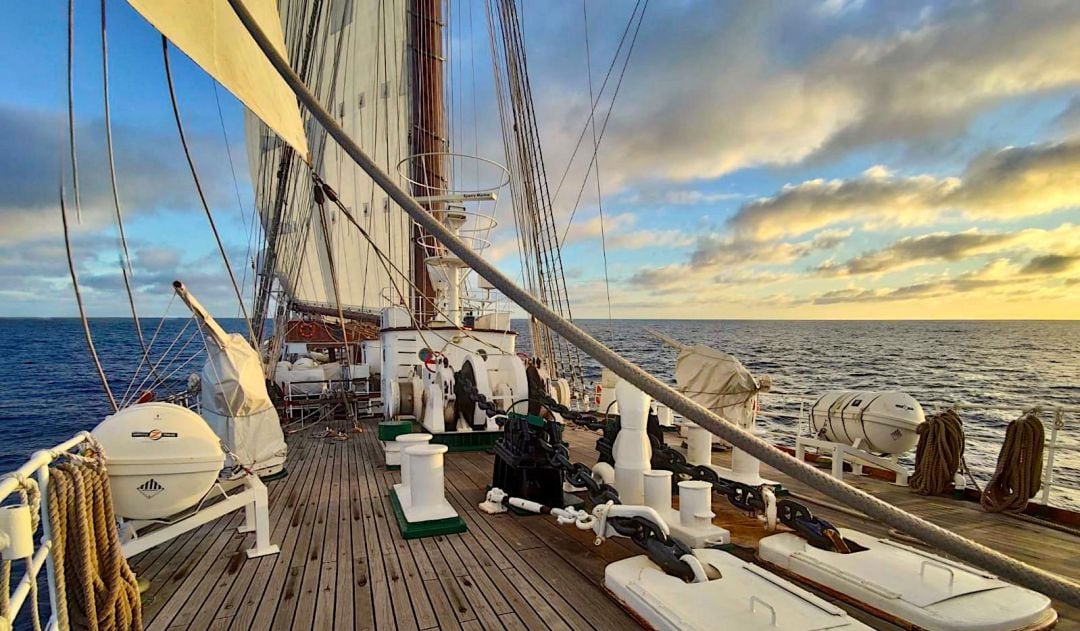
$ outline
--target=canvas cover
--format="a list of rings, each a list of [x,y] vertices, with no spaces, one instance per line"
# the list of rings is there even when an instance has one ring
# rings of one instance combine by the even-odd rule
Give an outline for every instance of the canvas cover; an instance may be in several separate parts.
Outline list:
[[[202,371],[201,414],[221,440],[236,456],[240,464],[258,473],[283,466],[287,453],[287,447],[276,410],[268,395],[260,357],[242,335],[226,334],[220,340],[222,345],[207,343],[208,357]]]
[[[692,400],[724,418],[744,427],[751,425],[755,416],[759,383],[743,365],[733,356],[705,346],[695,345],[682,347],[677,358],[675,374],[678,390]]]

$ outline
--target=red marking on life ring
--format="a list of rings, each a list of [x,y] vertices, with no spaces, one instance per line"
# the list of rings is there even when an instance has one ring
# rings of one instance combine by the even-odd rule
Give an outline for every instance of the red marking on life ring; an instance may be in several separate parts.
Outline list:
[[[298,331],[300,336],[305,339],[309,339],[313,337],[315,333],[315,327],[313,323],[308,321],[303,321],[298,326]]]

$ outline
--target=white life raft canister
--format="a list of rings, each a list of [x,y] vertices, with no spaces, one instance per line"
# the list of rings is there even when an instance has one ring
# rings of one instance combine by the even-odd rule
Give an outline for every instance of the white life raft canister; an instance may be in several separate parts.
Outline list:
[[[853,445],[857,440],[862,439],[862,448],[872,452],[887,454],[900,454],[912,449],[918,440],[917,427],[925,421],[924,412],[919,403],[911,396],[897,391],[865,391],[836,390],[827,392],[812,405],[809,412],[810,429],[814,435],[835,442]]]
[[[91,432],[105,452],[115,514],[126,519],[154,519],[172,516],[198,503],[212,487],[224,465],[225,457],[220,440],[201,416],[186,408],[169,403],[155,402],[131,406],[107,417]]]

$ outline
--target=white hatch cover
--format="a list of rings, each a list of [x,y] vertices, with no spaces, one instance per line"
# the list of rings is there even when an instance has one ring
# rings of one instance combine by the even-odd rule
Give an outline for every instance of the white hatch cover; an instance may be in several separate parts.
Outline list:
[[[1042,595],[1007,583],[979,570],[905,545],[846,529],[840,529],[842,536],[867,549],[849,554],[841,554],[818,549],[808,545],[805,540],[791,533],[773,535],[760,541],[758,553],[761,559],[893,616],[922,627],[949,630],[977,629],[983,631],[1025,628],[1043,619],[1051,612],[1049,599]]]
[[[709,549],[695,549],[694,554],[706,565],[711,565],[720,571],[721,578],[699,583],[686,583],[663,572],[645,556],[632,557],[608,565],[605,572],[605,586],[635,614],[658,630],[704,630],[721,628],[745,631],[760,630],[781,631],[823,631],[830,630],[861,631],[871,629],[850,617],[845,611],[762,569],[746,563],[725,552]]]

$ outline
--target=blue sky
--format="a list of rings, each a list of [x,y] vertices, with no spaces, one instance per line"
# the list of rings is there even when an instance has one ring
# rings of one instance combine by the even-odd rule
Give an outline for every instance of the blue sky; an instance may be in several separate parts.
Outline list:
[[[599,152],[613,317],[761,318],[1080,317],[1080,9],[1076,2],[723,2],[651,2]],[[0,213],[5,214],[0,259],[0,315],[69,315],[75,313],[63,258],[56,190],[66,145],[66,2],[13,5],[0,30],[5,58],[20,60],[0,66],[0,178]],[[147,316],[164,312],[172,277],[183,278],[221,314],[237,311],[177,142],[162,69],[160,38],[125,2],[109,0],[110,76],[121,195],[134,251],[139,306]],[[84,220],[76,229],[75,249],[92,316],[125,314],[104,161],[98,3],[77,1],[75,101]],[[239,277],[244,275],[252,200],[240,105],[175,50],[172,57],[182,113],[198,166]],[[525,3],[525,36],[549,175],[561,173],[589,111],[581,3]],[[576,316],[607,316],[595,185],[589,182],[573,222],[564,257]],[[477,54],[478,87],[460,99],[477,100],[481,154],[501,161],[481,1],[472,0],[475,28],[456,50]],[[594,84],[607,68],[635,3],[615,0],[588,3]],[[561,232],[586,173],[579,156],[555,207]],[[497,263],[516,276],[516,254],[505,246]],[[508,244],[514,236],[504,229],[496,234]]]

